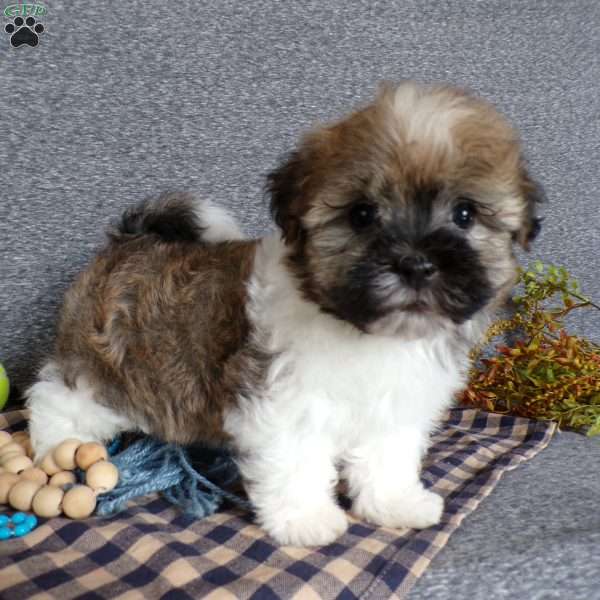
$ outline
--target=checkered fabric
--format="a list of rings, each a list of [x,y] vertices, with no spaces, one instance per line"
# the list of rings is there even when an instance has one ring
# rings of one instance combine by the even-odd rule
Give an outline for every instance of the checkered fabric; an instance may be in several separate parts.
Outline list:
[[[73,521],[63,518],[48,519],[24,538],[0,541],[0,598],[13,600],[29,598],[92,599],[115,598],[147,600],[157,598],[177,600],[203,598],[225,600],[260,599],[402,599],[465,517],[490,493],[503,473],[535,455],[547,445],[555,428],[550,424],[463,409],[452,409],[440,431],[435,436],[422,473],[424,482],[447,499],[442,523],[424,531],[378,528],[353,520],[346,534],[329,546],[313,549],[279,547],[241,511],[223,511],[201,521],[185,516],[156,496],[148,496],[132,504],[126,511],[112,517]],[[23,428],[23,412],[0,414],[0,428]]]

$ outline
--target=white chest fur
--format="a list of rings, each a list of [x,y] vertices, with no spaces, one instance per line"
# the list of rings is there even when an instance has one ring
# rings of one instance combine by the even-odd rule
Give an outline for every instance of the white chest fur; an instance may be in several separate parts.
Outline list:
[[[425,489],[419,479],[420,462],[432,428],[464,380],[468,344],[452,339],[448,330],[427,338],[408,340],[362,333],[353,326],[321,312],[317,306],[303,299],[281,259],[284,251],[278,237],[264,239],[258,249],[254,272],[249,285],[248,315],[256,334],[256,343],[273,356],[264,385],[238,400],[240,404],[226,415],[225,424],[239,452],[239,465],[260,524],[280,542],[299,545],[326,544],[345,530],[348,519],[335,501],[334,485],[340,475],[346,480],[355,515],[375,523],[390,526],[426,527],[439,521],[442,510],[442,499]],[[469,330],[460,333],[467,338]]]
[[[289,431],[295,435],[319,435],[329,438],[340,453],[357,443],[366,431],[390,432],[402,426],[414,426],[420,429],[429,429],[452,400],[453,394],[463,385],[466,362],[466,351],[452,343],[447,332],[441,331],[438,336],[408,341],[397,338],[362,333],[353,326],[321,312],[317,306],[301,297],[288,271],[281,263],[283,249],[279,238],[265,238],[258,251],[255,272],[249,286],[249,315],[261,345],[275,357],[269,369],[266,386],[257,397],[241,400],[246,413],[257,411],[260,415],[251,428],[253,439],[263,427],[267,437],[272,435],[272,428]]]

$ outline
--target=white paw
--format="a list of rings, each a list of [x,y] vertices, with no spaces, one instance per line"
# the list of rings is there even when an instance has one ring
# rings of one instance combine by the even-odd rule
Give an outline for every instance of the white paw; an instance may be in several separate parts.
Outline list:
[[[42,441],[36,438],[32,434],[31,438],[31,442],[33,453],[33,460],[37,465],[49,452],[55,448],[59,444],[49,443],[46,441]]]
[[[441,496],[427,490],[421,486],[416,486],[400,494],[387,497],[379,497],[375,494],[359,494],[353,504],[353,513],[368,522],[385,527],[396,528],[407,528],[422,529],[435,525],[440,522],[444,507],[444,502]]]
[[[47,427],[47,421],[40,419],[36,413],[32,411],[29,423],[29,433],[34,456],[34,462],[39,463],[46,455],[52,451],[63,441],[67,439],[78,439],[84,442],[101,440],[77,429],[72,425],[63,419],[58,418],[53,422],[51,427]]]
[[[108,441],[122,431],[137,427],[121,414],[96,402],[94,388],[82,378],[77,379],[75,387],[67,386],[57,365],[50,361],[40,372],[40,379],[26,391],[27,405],[30,411],[29,431],[36,461],[43,458],[47,452],[64,440],[70,438],[76,438],[82,441]]]
[[[292,511],[286,510],[281,514],[259,515],[259,520],[266,531],[281,545],[298,546],[322,546],[333,542],[346,531],[348,524],[347,516],[341,508],[332,501],[315,507]]]

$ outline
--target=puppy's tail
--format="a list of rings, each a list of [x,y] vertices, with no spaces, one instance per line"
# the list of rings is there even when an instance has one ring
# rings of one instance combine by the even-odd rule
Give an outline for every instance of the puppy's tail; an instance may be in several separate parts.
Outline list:
[[[117,243],[144,235],[152,235],[165,242],[215,243],[245,238],[234,218],[222,208],[207,201],[198,201],[189,193],[166,193],[155,199],[145,201],[136,207],[126,210],[116,227],[108,233],[111,240]]]

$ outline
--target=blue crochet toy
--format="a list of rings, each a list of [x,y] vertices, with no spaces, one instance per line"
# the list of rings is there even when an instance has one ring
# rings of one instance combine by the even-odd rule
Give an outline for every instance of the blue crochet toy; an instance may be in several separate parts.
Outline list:
[[[109,515],[123,510],[129,500],[152,493],[159,492],[168,500],[182,509],[185,513],[201,518],[211,515],[226,501],[245,509],[251,510],[251,503],[226,489],[239,480],[239,472],[229,452],[225,450],[202,447],[190,447],[184,450],[181,446],[163,443],[151,438],[143,438],[133,443],[118,454],[119,440],[108,446],[112,461],[119,470],[119,483],[113,490],[98,496],[96,514],[101,515]]]

